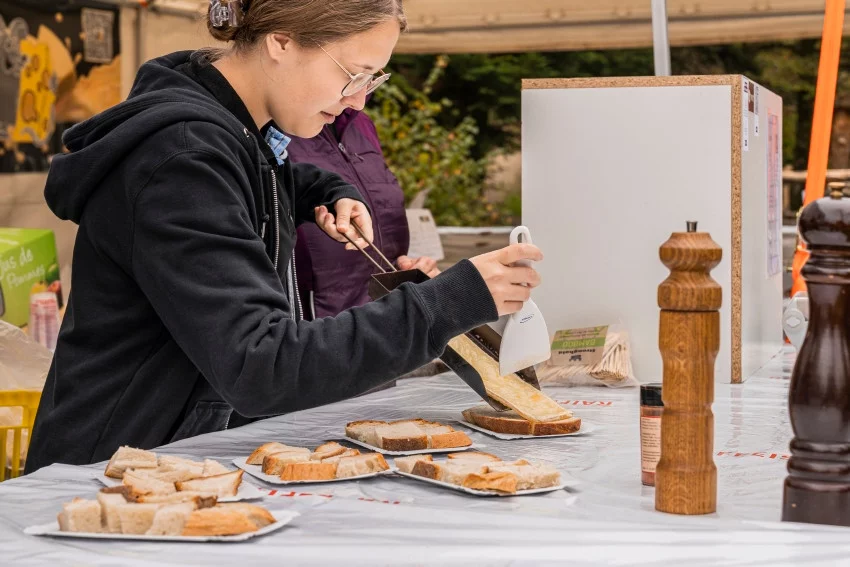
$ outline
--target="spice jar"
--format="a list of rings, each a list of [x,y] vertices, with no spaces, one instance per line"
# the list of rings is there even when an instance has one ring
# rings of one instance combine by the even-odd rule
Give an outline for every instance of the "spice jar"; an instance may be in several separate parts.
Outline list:
[[[643,485],[650,486],[655,486],[655,470],[661,455],[661,418],[663,407],[661,382],[641,385],[640,390],[640,429],[641,451],[641,480]]]

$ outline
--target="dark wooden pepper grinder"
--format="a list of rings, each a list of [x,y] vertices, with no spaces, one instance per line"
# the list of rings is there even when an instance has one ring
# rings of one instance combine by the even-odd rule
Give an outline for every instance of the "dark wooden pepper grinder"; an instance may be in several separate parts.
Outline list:
[[[810,316],[806,336],[797,356],[789,390],[789,412],[794,434],[790,447],[792,455],[788,464],[789,475],[785,482],[782,520],[788,521],[850,526],[850,296],[850,199],[844,197],[839,189],[805,207],[799,219],[799,231],[811,254],[802,271],[809,293]]]
[[[661,425],[661,456],[656,471],[656,509],[664,512],[689,515],[713,513],[716,509],[717,473],[713,458],[714,418],[711,407],[714,395],[714,366],[720,343],[720,325],[719,310],[722,300],[722,288],[710,275],[710,271],[721,262],[722,250],[707,233],[696,231],[696,222],[687,222],[687,232],[674,233],[660,248],[660,259],[672,273],[658,288],[658,302],[660,309],[659,346],[663,362],[663,409]]]

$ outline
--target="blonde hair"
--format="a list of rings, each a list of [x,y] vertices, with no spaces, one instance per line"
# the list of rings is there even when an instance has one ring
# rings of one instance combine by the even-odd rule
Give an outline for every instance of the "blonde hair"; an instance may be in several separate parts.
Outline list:
[[[385,21],[394,19],[398,22],[402,32],[406,30],[407,24],[401,0],[241,0],[241,2],[231,2],[231,9],[238,10],[247,5],[248,9],[243,11],[240,24],[236,27],[225,23],[222,27],[213,27],[211,18],[207,17],[207,27],[213,38],[225,42],[231,42],[236,50],[253,47],[257,42],[270,33],[287,33],[297,44],[309,46],[323,46],[369,30]],[[219,0],[223,5],[228,0]]]

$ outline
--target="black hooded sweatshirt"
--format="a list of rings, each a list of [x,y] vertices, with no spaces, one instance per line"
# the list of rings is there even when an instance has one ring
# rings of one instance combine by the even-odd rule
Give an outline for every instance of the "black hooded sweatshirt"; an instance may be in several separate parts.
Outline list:
[[[28,473],[55,462],[85,464],[107,459],[122,444],[148,449],[182,438],[227,428],[254,419],[334,402],[368,391],[439,356],[452,337],[498,317],[495,305],[483,279],[471,262],[463,261],[432,280],[418,285],[406,284],[383,299],[330,318],[301,322],[286,283],[298,223],[313,221],[313,208],[345,197],[363,200],[355,189],[333,174],[305,164],[279,166],[238,95],[202,52],[179,52],[148,62],[140,70],[128,100],[69,130],[63,140],[70,153],[53,158],[44,195],[56,216],[79,223],[73,261],[72,288],[57,347],[40,404],[27,461]]]

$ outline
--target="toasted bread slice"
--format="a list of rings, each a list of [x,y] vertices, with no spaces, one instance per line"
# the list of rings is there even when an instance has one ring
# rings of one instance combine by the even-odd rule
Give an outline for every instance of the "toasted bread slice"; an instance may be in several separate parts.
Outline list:
[[[164,505],[157,510],[154,516],[151,527],[146,532],[147,535],[161,536],[180,536],[187,521],[192,513],[195,509],[195,505],[191,502],[180,503]]]
[[[106,532],[113,533],[121,533],[120,517],[118,513],[118,508],[129,503],[122,494],[98,492],[97,496],[97,500],[101,508],[101,524]]]
[[[452,453],[447,455],[447,459],[451,461],[474,462],[478,463],[497,462],[501,462],[500,458],[492,454],[478,451],[469,451],[465,452]]]
[[[336,471],[339,463],[334,463],[312,461],[291,463],[285,466],[280,476],[283,481],[299,481],[312,480],[316,481],[323,480],[331,480],[336,478]]]
[[[103,531],[102,524],[102,511],[100,503],[94,500],[87,500],[79,498],[75,498],[70,502],[64,503],[62,512],[60,512],[57,518],[59,525],[61,531],[70,532],[99,533]]]
[[[247,503],[225,503],[218,506],[225,510],[234,510],[244,514],[260,529],[276,522],[275,518],[268,510],[261,506]]]
[[[526,461],[520,460],[520,464],[514,463],[492,463],[487,466],[488,472],[507,472],[517,476],[517,490],[523,490],[539,488],[544,488],[557,485],[560,481],[560,473],[554,468],[547,465],[536,463],[530,464]]]
[[[222,474],[226,474],[232,471],[231,470],[217,461],[209,459],[205,459],[203,464],[202,477],[216,476]]]
[[[433,457],[429,454],[424,455],[415,455],[395,458],[393,461],[396,468],[401,472],[411,474],[415,464],[419,461],[433,462]]]
[[[294,463],[311,461],[311,454],[309,449],[300,449],[298,450],[286,451],[269,455],[264,458],[262,465],[262,473],[277,476],[281,474],[286,465]]]
[[[144,534],[151,528],[157,511],[163,505],[148,503],[142,504],[129,504],[119,507],[118,511],[122,533],[126,534],[139,535]]]
[[[442,467],[440,463],[420,459],[420,460],[415,461],[413,468],[411,470],[411,474],[435,480],[439,480],[442,473]]]
[[[133,470],[126,470],[123,477],[122,483],[129,488],[133,496],[137,498],[140,496],[153,494],[162,495],[168,494],[176,492],[175,483],[156,479],[144,475]]]
[[[122,479],[124,471],[130,468],[134,469],[153,468],[157,468],[157,456],[153,452],[134,448],[127,446],[122,446],[112,456],[105,470],[105,476],[118,479]]]
[[[181,491],[187,490],[211,493],[216,495],[220,498],[231,497],[236,495],[240,484],[241,484],[244,471],[240,470],[224,474],[201,478],[175,483],[176,488]]]
[[[419,426],[410,422],[399,423],[375,426],[375,435],[378,441],[378,447],[391,451],[408,451],[426,449],[428,448],[428,437]]]
[[[257,531],[258,527],[245,513],[235,509],[231,509],[220,506],[199,510],[192,512],[183,528],[182,535],[187,536],[212,536],[235,535]]]
[[[485,404],[462,411],[465,421],[497,433],[524,435],[556,435],[576,432],[580,430],[581,424],[581,419],[577,417],[571,417],[561,420],[549,422],[533,422],[529,421],[513,411],[498,412]]]
[[[344,452],[339,454],[332,457],[328,457],[321,460],[321,462],[326,463],[338,463],[342,458],[360,455],[362,453],[357,449],[346,449]]]
[[[518,484],[516,475],[503,471],[501,472],[473,473],[466,476],[461,485],[464,487],[477,490],[488,490],[511,494],[516,493]]]
[[[298,450],[309,450],[302,448],[289,446],[276,442],[272,442],[259,446],[248,458],[245,464],[258,465],[262,465],[265,457],[274,453]]]
[[[465,432],[457,431],[451,431],[451,432],[428,434],[428,443],[430,448],[438,449],[460,447],[464,447],[472,445],[472,441]]]
[[[166,495],[151,495],[139,497],[138,501],[142,503],[167,504],[172,504],[186,502],[192,503],[196,509],[201,509],[216,506],[218,498],[215,494],[193,491],[179,491],[172,494]]]
[[[343,446],[336,442],[328,442],[316,448],[310,458],[313,460],[321,461],[325,459],[340,455],[346,451],[346,447]]]
[[[368,453],[355,456],[342,458],[337,464],[336,474],[336,478],[347,478],[388,470],[389,465],[381,454],[375,453]]]
[[[350,422],[346,426],[346,436],[359,441],[376,447],[380,446],[376,433],[376,427],[387,425],[385,421],[365,420],[361,421]]]

